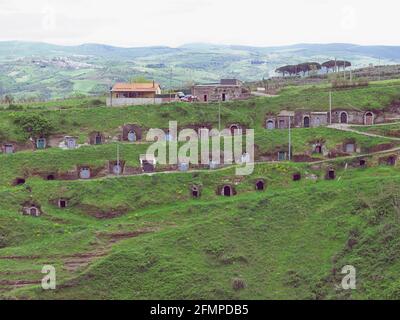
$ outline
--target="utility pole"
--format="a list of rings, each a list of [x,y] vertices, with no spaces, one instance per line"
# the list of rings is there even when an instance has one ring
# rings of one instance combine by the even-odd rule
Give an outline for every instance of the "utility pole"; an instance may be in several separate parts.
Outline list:
[[[330,91],[329,94],[329,122],[331,126],[332,123],[332,91]]]
[[[378,78],[380,82],[381,78],[381,71],[380,67],[381,63],[381,59],[379,56],[379,61],[378,70],[379,78]]]
[[[117,176],[121,175],[120,174],[121,168],[122,170],[120,163],[120,156],[119,147],[119,143],[117,143],[117,168],[118,166]]]
[[[219,127],[219,131],[221,131],[221,102],[219,102],[219,110],[218,119]]]
[[[291,161],[291,117],[289,114],[289,147],[288,160]]]
[[[172,68],[171,66],[170,73],[169,85],[170,89],[170,101],[169,101],[171,104],[172,96]]]

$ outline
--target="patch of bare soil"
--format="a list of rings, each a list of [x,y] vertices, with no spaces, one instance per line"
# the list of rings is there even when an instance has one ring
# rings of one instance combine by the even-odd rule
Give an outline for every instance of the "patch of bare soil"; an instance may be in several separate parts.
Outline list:
[[[79,253],[73,255],[65,256],[64,257],[64,267],[67,271],[72,272],[74,272],[82,268],[86,267],[92,262],[96,259],[103,257],[107,255],[107,251],[99,251],[101,252]]]
[[[64,264],[64,268],[67,272],[74,273],[87,267],[94,261],[107,255],[113,244],[126,239],[137,237],[144,234],[158,231],[161,229],[157,227],[145,227],[140,229],[129,231],[110,233],[102,233],[97,236],[105,241],[105,245],[103,242],[100,249],[99,246],[94,246],[93,251],[85,252],[79,252],[74,254],[62,255],[38,256],[40,255],[22,256],[0,256],[0,259],[5,260],[41,260],[62,259]],[[40,270],[24,270],[22,271],[4,271],[0,272],[0,275],[7,276],[20,276],[37,273],[38,277],[38,280],[0,280],[0,292],[5,292],[31,285],[39,285],[43,276],[40,272]],[[73,282],[69,281],[65,286],[73,286]]]
[[[80,205],[81,210],[88,214],[89,215],[98,219],[111,219],[122,216],[122,215],[126,214],[129,210],[129,208],[125,207],[120,207],[113,209],[103,209],[96,206],[90,205]]]
[[[347,156],[350,155],[346,153],[338,150],[333,150],[329,152],[328,157],[330,158],[334,158]]]
[[[293,155],[292,160],[295,162],[314,162],[322,160],[323,159],[317,159],[305,154],[301,154],[299,155]]]
[[[154,232],[159,231],[159,228],[142,228],[144,229],[140,229],[130,232],[125,232],[113,233],[104,235],[104,236],[109,242],[110,243],[114,243],[127,239],[137,237],[141,235]]]
[[[6,286],[21,287],[29,285],[38,284],[42,283],[41,282],[41,280],[0,280],[0,286]]]
[[[370,153],[378,152],[392,149],[393,147],[394,149],[394,144],[392,143],[384,143],[386,144],[381,144],[371,147],[369,150]]]
[[[392,129],[393,130],[389,130],[387,133],[387,136],[399,138],[400,136],[400,130]]]

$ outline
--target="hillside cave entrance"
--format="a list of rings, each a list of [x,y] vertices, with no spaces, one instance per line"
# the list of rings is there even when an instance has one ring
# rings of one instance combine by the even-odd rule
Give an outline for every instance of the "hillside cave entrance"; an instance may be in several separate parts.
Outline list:
[[[354,153],[356,150],[355,144],[353,143],[346,143],[345,148],[345,152],[348,153]]]
[[[271,130],[275,129],[275,122],[272,120],[267,120],[266,124],[266,128],[269,130]]]
[[[392,166],[396,165],[396,156],[390,156],[389,158],[388,156],[387,163],[388,165]]]
[[[348,116],[346,112],[342,112],[340,115],[340,123],[343,124],[347,124],[348,122]]]
[[[335,171],[334,169],[329,169],[328,172],[327,176],[328,180],[334,180],[336,176]]]
[[[310,126],[310,117],[306,116],[304,118],[304,128],[309,128]]]
[[[81,179],[90,179],[91,175],[90,168],[86,167],[82,167],[80,170],[80,171],[79,175]]]
[[[193,198],[199,198],[200,196],[200,190],[198,186],[192,186],[191,190],[191,194]]]
[[[66,208],[67,206],[67,200],[63,199],[59,199],[58,203],[58,207],[61,208]]]
[[[98,145],[102,144],[102,137],[100,133],[97,133],[95,137],[95,144]]]
[[[31,207],[29,210],[30,215],[33,216],[39,216],[39,210],[35,207]]]
[[[38,140],[37,138],[36,145],[37,149],[45,149],[46,147],[46,139],[44,138],[39,138]]]
[[[239,133],[240,127],[238,125],[234,124],[230,126],[230,130],[232,135],[240,134]]]
[[[113,173],[116,175],[120,175],[122,172],[122,167],[120,163],[116,163],[113,167]]]
[[[365,125],[373,125],[374,123],[374,116],[372,112],[367,112],[365,115]]]
[[[136,142],[137,140],[137,136],[135,132],[136,131],[130,130],[128,133],[128,137],[127,135],[128,141],[132,142]]]
[[[5,144],[4,147],[4,153],[9,154],[15,153],[14,152],[14,146],[11,144]]]
[[[24,185],[26,181],[24,178],[17,178],[16,177],[15,182],[14,184],[18,186],[19,185]]]
[[[293,181],[300,181],[301,179],[301,174],[300,173],[296,173],[294,174],[293,175]]]
[[[228,197],[234,196],[233,195],[233,190],[231,186],[229,185],[225,185],[222,190],[222,195]]]
[[[257,181],[255,186],[257,191],[264,191],[265,189],[265,182],[263,180],[259,180]]]

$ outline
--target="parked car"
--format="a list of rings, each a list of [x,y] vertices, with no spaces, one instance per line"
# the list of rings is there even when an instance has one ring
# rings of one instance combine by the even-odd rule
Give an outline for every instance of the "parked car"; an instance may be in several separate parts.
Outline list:
[[[187,95],[185,96],[180,98],[181,101],[184,102],[192,102],[197,101],[197,97],[192,95]]]

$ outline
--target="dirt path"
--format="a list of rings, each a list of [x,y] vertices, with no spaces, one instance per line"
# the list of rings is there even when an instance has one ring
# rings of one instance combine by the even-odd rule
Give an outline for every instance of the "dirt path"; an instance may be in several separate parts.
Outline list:
[[[328,126],[328,128],[354,133],[361,135],[372,137],[374,137],[391,140],[394,141],[400,141],[400,138],[383,136],[381,135],[371,133],[359,131],[351,128],[354,125],[342,124],[333,124]]]

